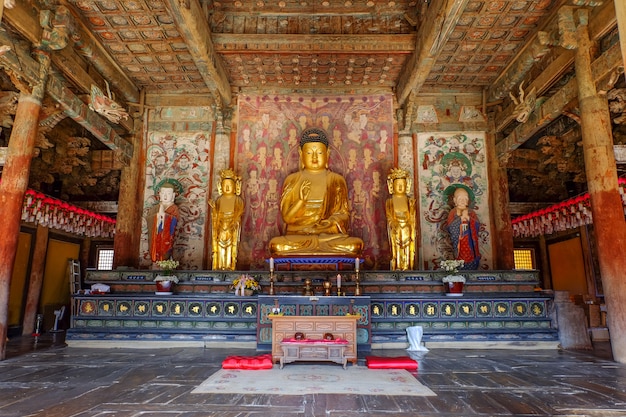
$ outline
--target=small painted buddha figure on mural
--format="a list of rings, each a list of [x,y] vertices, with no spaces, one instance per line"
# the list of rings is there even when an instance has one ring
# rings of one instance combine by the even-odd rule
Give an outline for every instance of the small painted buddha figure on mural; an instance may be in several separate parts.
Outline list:
[[[479,240],[480,222],[474,211],[469,208],[473,200],[473,193],[469,187],[459,184],[453,184],[445,190],[444,195],[453,195],[453,206],[444,224],[444,228],[448,231],[451,241],[455,259],[464,261],[464,265],[461,269],[474,270],[478,268],[481,257],[479,249]]]
[[[391,197],[386,200],[386,206],[387,228],[390,247],[392,254],[390,265],[390,270],[410,270],[414,268],[416,233],[416,208],[415,199],[408,196],[411,186],[409,174],[406,170],[399,168],[393,168],[390,172],[387,178],[388,189]]]
[[[301,168],[298,172],[290,174],[284,181],[280,205],[281,214],[286,226],[286,235],[272,238],[269,244],[270,253],[275,256],[309,255],[313,254],[324,255],[360,255],[364,243],[360,238],[349,236],[348,231],[350,220],[347,185],[343,176],[328,169],[329,152],[328,139],[325,132],[318,128],[309,128],[302,132],[299,151]]]
[[[149,229],[149,244],[151,260],[155,262],[172,258],[176,235],[176,231],[179,219],[179,208],[175,203],[176,195],[182,191],[182,187],[178,181],[170,178],[166,178],[159,183],[157,187],[159,198],[159,204],[152,208],[148,214],[147,220]]]
[[[241,231],[242,220],[245,204],[241,196],[242,180],[231,168],[220,171],[220,181],[218,184],[218,192],[220,196],[214,201],[208,202],[211,208],[212,224],[212,270],[235,270],[237,261],[238,247]]]

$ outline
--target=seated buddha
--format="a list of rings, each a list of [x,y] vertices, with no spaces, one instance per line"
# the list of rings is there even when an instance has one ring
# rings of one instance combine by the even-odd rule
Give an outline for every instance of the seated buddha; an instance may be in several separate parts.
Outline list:
[[[322,255],[334,255],[359,256],[363,248],[362,238],[349,236],[348,231],[350,219],[347,184],[344,177],[328,169],[329,152],[328,139],[324,131],[318,128],[309,128],[302,133],[299,152],[301,169],[285,178],[280,204],[281,215],[286,225],[285,235],[271,238],[268,249],[273,256]]]

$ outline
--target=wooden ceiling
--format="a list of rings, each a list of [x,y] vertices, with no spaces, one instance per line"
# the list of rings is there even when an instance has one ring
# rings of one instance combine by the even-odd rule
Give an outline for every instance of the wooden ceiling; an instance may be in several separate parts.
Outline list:
[[[13,8],[5,9],[2,24],[14,36],[37,46],[41,41],[43,32],[39,22],[41,10],[68,11],[70,42],[66,48],[52,52],[55,71],[62,75],[73,93],[86,103],[91,84],[110,89],[121,104],[131,112],[155,97],[197,97],[222,109],[233,106],[239,93],[267,92],[276,93],[339,93],[352,94],[390,91],[395,94],[397,108],[406,112],[421,96],[471,94],[483,98],[484,110],[494,113],[500,140],[504,140],[519,124],[514,120],[509,92],[516,93],[520,82],[539,83],[541,71],[557,74],[537,86],[544,99],[556,93],[571,72],[573,59],[561,58],[566,51],[539,47],[537,31],[555,31],[557,10],[575,0],[197,0],[41,0],[30,2],[17,2]],[[543,201],[567,197],[562,176],[558,176],[557,161],[541,149],[547,142],[538,139],[548,134],[538,129],[521,138],[510,174],[528,172],[528,167],[537,166],[537,180],[527,187],[522,178],[510,177],[515,189],[511,201]],[[571,135],[559,142],[549,141],[553,153],[571,147]],[[580,180],[582,168],[569,166],[568,178]],[[130,122],[114,127],[121,136],[132,130]],[[552,193],[541,192],[541,187],[554,187],[555,178],[560,191]],[[559,59],[561,69],[550,69]],[[598,36],[606,34],[606,28],[600,28]],[[530,149],[519,146],[528,141]]]
[[[225,80],[234,94],[245,88],[298,90],[309,89],[351,90],[380,87],[397,90],[403,83],[418,91],[421,85],[433,91],[447,89],[480,91],[491,86],[564,1],[557,0],[470,1],[378,0],[297,0],[267,1],[257,0],[211,1],[146,0],[116,1],[69,0],[75,14],[136,86],[150,93],[209,92],[215,92]],[[429,56],[423,62],[414,60],[420,52]],[[429,50],[422,52],[417,42],[427,42]],[[217,76],[207,80],[206,72]],[[226,80],[218,79],[222,70]]]

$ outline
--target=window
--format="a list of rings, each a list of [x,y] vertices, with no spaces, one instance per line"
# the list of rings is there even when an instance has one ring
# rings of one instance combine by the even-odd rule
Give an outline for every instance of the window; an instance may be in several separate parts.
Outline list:
[[[113,262],[114,250],[111,248],[97,248],[97,270],[113,270]]]
[[[515,269],[534,269],[534,249],[520,248],[518,249],[514,249],[514,257]]]

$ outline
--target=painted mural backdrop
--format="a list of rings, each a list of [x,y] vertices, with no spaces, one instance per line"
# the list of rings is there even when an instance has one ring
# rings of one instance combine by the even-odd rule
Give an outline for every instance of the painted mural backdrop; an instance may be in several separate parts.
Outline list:
[[[163,108],[156,111],[150,111],[147,142],[146,165],[146,180],[144,192],[144,218],[142,223],[141,258],[141,266],[147,266],[151,264],[148,245],[148,230],[145,216],[150,209],[158,203],[158,192],[154,189],[164,178],[173,178],[181,184],[183,191],[176,199],[180,214],[173,257],[180,262],[180,269],[195,270],[202,269],[205,249],[206,222],[208,221],[207,203],[210,171],[210,134],[212,126],[210,111],[203,108]]]
[[[267,247],[270,238],[283,234],[283,225],[279,205],[283,181],[288,174],[298,170],[298,143],[302,130],[311,127],[320,127],[326,131],[330,142],[330,169],[343,175],[347,181],[352,212],[350,234],[362,238],[366,244],[365,255],[365,267],[372,269],[389,269],[389,259],[384,202],[387,197],[386,177],[394,161],[392,95],[370,96],[288,96],[242,96],[239,101],[236,152],[236,169],[243,179],[243,196],[246,204],[238,264],[239,269],[267,269],[265,262],[269,255]]]
[[[421,213],[421,258],[425,270],[439,269],[440,261],[448,259],[454,259],[451,241],[447,231],[442,227],[452,205],[445,190],[451,185],[463,184],[473,192],[474,200],[470,208],[473,208],[480,221],[479,243],[481,258],[479,269],[490,269],[492,265],[492,244],[489,214],[489,200],[485,138],[483,132],[465,133],[422,133],[418,135],[418,157],[419,197]]]

